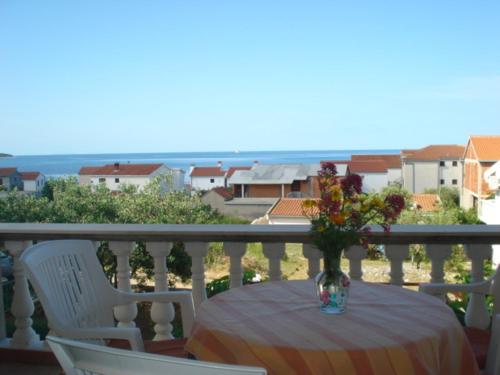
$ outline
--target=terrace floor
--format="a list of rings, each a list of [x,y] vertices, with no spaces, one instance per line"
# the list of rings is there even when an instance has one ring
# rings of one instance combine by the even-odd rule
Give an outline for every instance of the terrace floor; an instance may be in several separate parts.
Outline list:
[[[57,375],[62,374],[62,370],[59,366],[37,365],[31,364],[17,363],[11,362],[13,363],[0,363],[0,374],[4,374],[29,375]]]

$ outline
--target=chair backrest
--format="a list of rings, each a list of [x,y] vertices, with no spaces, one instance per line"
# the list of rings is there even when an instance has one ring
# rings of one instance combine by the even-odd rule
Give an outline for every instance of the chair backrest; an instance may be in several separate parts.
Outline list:
[[[115,291],[105,276],[100,263],[95,252],[95,248],[90,241],[82,240],[59,240],[42,242],[25,250],[20,259],[25,268],[28,278],[41,302],[52,329],[59,334],[66,328],[83,328],[114,327],[113,308],[115,298]]]
[[[130,375],[134,374],[149,375],[167,375],[171,374],[180,375],[263,375],[267,374],[266,369],[255,367],[228,365],[192,360],[183,359],[161,355],[142,353],[89,344],[47,335],[49,345],[67,375]]]

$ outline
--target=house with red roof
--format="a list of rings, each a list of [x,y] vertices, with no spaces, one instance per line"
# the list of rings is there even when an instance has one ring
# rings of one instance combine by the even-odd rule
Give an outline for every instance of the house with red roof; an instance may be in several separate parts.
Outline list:
[[[4,190],[9,191],[15,188],[21,191],[23,186],[22,182],[21,175],[15,167],[4,167],[0,169],[0,190]]]
[[[180,169],[172,169],[163,164],[121,164],[117,163],[100,166],[82,167],[79,172],[79,183],[82,185],[89,185],[96,186],[100,184],[104,184],[112,191],[120,191],[123,186],[128,185],[135,185],[141,190],[157,176],[166,175],[172,180],[163,185],[164,191],[177,191],[184,190],[184,171]]]
[[[226,187],[226,171],[222,169],[222,163],[218,162],[217,166],[213,167],[197,167],[193,165],[191,166],[189,174],[190,178],[191,189],[201,191],[208,191],[216,187]]]
[[[424,193],[426,189],[438,189],[442,187],[453,187],[460,190],[462,185],[462,174],[463,156],[465,147],[461,145],[431,145],[417,150],[404,150],[401,155],[402,163],[403,183],[403,187],[412,193]]]
[[[45,185],[46,181],[46,177],[42,173],[35,171],[31,171],[29,172],[21,172],[21,176],[23,183],[23,190],[29,193],[33,193],[37,195],[41,194],[42,190]]]
[[[272,225],[307,225],[311,223],[304,210],[303,205],[305,198],[281,198],[270,208],[265,217],[265,223]],[[317,213],[317,209],[310,213],[312,214]]]
[[[350,157],[352,161],[380,161],[384,162],[387,169],[387,181],[389,185],[394,184],[402,184],[402,169],[401,154],[354,154]]]
[[[413,194],[412,196],[413,208],[424,213],[430,213],[435,212],[440,210],[441,206],[441,201],[439,195],[435,194]]]
[[[362,177],[363,187],[363,192],[380,192],[385,187],[389,186],[388,173],[388,165],[383,159],[358,159],[357,160],[339,161],[331,161],[339,166],[344,165],[348,166],[349,173],[357,174]]]
[[[478,209],[480,201],[488,198],[494,191],[488,183],[488,178],[485,174],[494,164],[500,160],[500,136],[471,136],[464,151],[464,169],[463,186],[461,198],[461,205],[464,209],[473,207]]]

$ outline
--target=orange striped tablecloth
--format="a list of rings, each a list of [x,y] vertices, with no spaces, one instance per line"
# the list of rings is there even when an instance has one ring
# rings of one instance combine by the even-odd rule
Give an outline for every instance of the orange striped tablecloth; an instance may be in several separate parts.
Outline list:
[[[472,351],[459,324],[451,310],[439,300],[427,295],[398,287],[352,281],[347,311],[341,315],[326,315],[321,313],[315,296],[315,289],[313,281],[282,281],[257,284],[229,290],[202,303],[197,311],[196,323],[185,348],[201,360],[266,367],[269,374],[406,375],[473,375],[479,373]]]

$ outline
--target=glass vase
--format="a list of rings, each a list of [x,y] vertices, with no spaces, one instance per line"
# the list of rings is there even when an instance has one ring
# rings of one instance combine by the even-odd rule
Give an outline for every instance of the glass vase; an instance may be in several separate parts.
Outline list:
[[[340,253],[339,256],[324,256],[324,270],[317,275],[315,280],[316,282],[317,293],[321,312],[328,314],[342,314],[345,310],[349,296],[350,278],[340,269]]]

